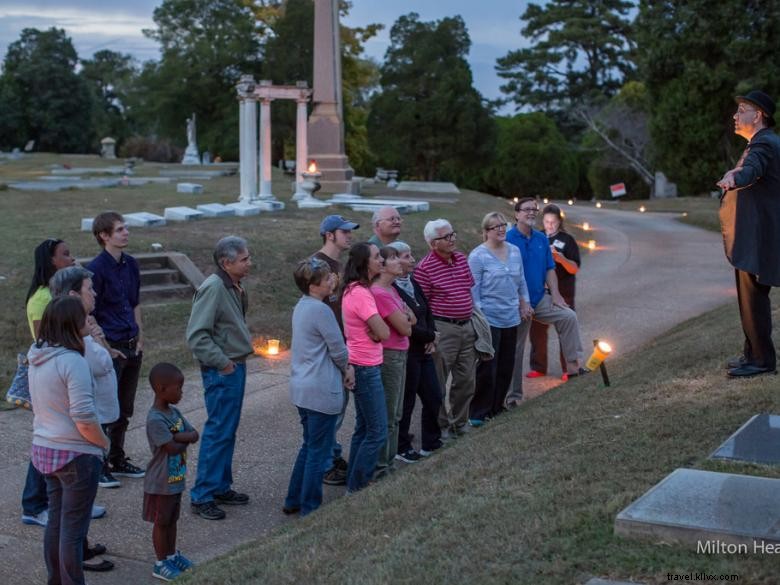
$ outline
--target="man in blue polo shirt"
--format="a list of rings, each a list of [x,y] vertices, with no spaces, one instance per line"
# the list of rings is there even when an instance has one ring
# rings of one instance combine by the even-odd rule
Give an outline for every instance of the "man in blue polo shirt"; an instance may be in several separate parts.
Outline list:
[[[533,229],[539,209],[536,200],[530,196],[518,200],[515,206],[516,225],[507,232],[506,241],[518,247],[521,252],[525,277],[534,314],[534,319],[542,323],[553,325],[558,333],[563,354],[567,364],[567,371],[563,373],[570,377],[585,373],[580,367],[583,355],[577,317],[574,311],[570,309],[559,292],[554,262],[547,237],[544,233]],[[525,345],[531,323],[531,319],[525,319],[519,325],[516,349],[515,371],[507,398],[507,407],[514,407],[522,398],[522,371]]]
[[[105,426],[105,430],[111,442],[107,463],[101,474],[100,483],[101,487],[118,487],[119,483],[112,475],[139,478],[144,476],[144,470],[130,463],[123,449],[129,421],[133,414],[136,391],[142,362],[143,342],[139,299],[140,293],[140,272],[136,259],[123,252],[129,241],[129,232],[121,215],[115,212],[103,212],[93,220],[93,233],[103,251],[86,266],[93,274],[92,279],[96,297],[94,316],[103,331],[110,346],[117,378],[120,415],[116,421]]]

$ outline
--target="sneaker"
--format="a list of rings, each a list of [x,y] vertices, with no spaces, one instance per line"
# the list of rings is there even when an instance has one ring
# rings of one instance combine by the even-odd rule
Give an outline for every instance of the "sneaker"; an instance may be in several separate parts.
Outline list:
[[[115,566],[113,562],[105,559],[100,559],[94,558],[90,560],[83,560],[82,565],[83,570],[87,571],[100,572],[104,572],[112,570]]]
[[[182,571],[173,564],[170,560],[167,559],[163,561],[155,563],[153,570],[152,576],[165,581],[171,581],[182,575]]]
[[[228,505],[245,505],[249,503],[249,496],[243,493],[239,493],[233,490],[229,490],[223,494],[214,494],[214,499],[217,504]]]
[[[145,475],[145,470],[130,463],[128,458],[126,458],[116,465],[111,465],[111,471],[114,475],[133,478],[143,478]]]
[[[333,468],[335,468],[343,471],[346,472],[348,465],[347,461],[341,457],[339,457],[333,460]]]
[[[344,485],[346,484],[347,474],[346,470],[343,470],[336,467],[333,467],[323,475],[323,483],[327,485],[334,485],[332,486]]]
[[[406,451],[395,455],[395,459],[402,461],[406,463],[415,463],[421,459],[421,455],[412,449]]]
[[[178,569],[183,572],[187,571],[193,568],[195,564],[181,553],[178,549],[175,554],[172,558],[166,559],[170,562]]]
[[[120,487],[120,483],[106,468],[101,472],[98,485],[103,488],[116,488]]]
[[[526,375],[527,378],[533,378],[544,377],[545,375],[544,373],[533,370],[530,370]]]
[[[23,514],[21,518],[22,523],[29,525],[36,525],[46,527],[48,520],[48,508],[39,513],[34,515]]]
[[[433,452],[443,447],[443,443],[441,440],[437,440],[437,442],[429,449],[422,449],[417,453],[422,457],[428,457],[433,454]]]
[[[472,427],[480,427],[485,425],[485,420],[481,419],[469,419],[468,424]]]
[[[98,519],[104,517],[106,514],[106,509],[104,506],[93,504],[92,509],[91,515],[91,519]]]
[[[213,501],[198,504],[192,503],[191,506],[192,512],[202,518],[210,520],[219,520],[224,519],[226,515],[224,511],[219,508]]]

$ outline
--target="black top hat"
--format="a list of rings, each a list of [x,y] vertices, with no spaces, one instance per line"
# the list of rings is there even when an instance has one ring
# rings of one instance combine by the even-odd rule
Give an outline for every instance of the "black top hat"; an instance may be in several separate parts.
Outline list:
[[[735,100],[738,102],[741,101],[746,101],[758,107],[763,113],[769,127],[775,126],[774,116],[776,108],[774,101],[765,93],[759,90],[754,90],[743,96],[736,96]]]

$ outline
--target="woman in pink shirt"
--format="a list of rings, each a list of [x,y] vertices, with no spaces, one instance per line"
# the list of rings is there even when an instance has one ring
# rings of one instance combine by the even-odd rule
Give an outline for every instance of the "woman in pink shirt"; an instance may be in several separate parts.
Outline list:
[[[342,316],[349,357],[349,363],[354,366],[355,374],[354,398],[356,414],[355,429],[351,441],[347,481],[347,492],[354,492],[365,487],[372,478],[379,454],[387,438],[387,414],[380,370],[383,360],[383,351],[381,341],[388,339],[390,331],[380,315],[370,285],[382,269],[382,260],[377,246],[366,243],[358,243],[351,247],[344,274],[344,291],[342,301]]]
[[[397,249],[386,247],[379,251],[385,263],[371,287],[379,314],[388,326],[390,331],[389,337],[382,342],[383,352],[383,361],[381,369],[381,375],[384,391],[387,416],[388,437],[384,447],[380,454],[377,467],[377,475],[382,476],[392,468],[398,445],[398,432],[400,419],[408,349],[412,326],[416,321],[414,314],[406,305],[392,285],[398,277],[403,275],[403,267]]]

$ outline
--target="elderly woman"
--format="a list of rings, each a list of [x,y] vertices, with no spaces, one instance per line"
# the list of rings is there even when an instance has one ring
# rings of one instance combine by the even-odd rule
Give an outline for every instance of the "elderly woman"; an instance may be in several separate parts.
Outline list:
[[[474,280],[472,294],[475,306],[483,313],[490,326],[494,357],[486,361],[481,361],[477,367],[475,394],[470,407],[470,425],[481,426],[485,420],[500,414],[504,409],[503,405],[512,378],[515,362],[515,348],[517,337],[517,327],[523,319],[531,319],[532,313],[527,286],[525,280],[521,252],[517,247],[506,242],[507,220],[500,212],[491,212],[484,217],[482,223],[483,243],[471,251],[468,261]]]
[[[560,294],[571,309],[575,310],[575,301],[576,275],[580,266],[580,252],[576,240],[564,230],[563,218],[560,208],[552,203],[543,208],[543,227],[547,236],[555,265],[556,275]],[[548,368],[548,359],[547,355],[548,345],[548,325],[534,320],[531,325],[529,338],[531,343],[530,358],[530,369],[526,377],[533,378],[546,375]],[[561,349],[560,354],[560,360],[564,381],[568,380],[566,360]]]
[[[292,319],[292,334],[290,392],[292,402],[297,407],[303,429],[303,441],[294,465],[283,510],[285,514],[299,513],[303,517],[318,508],[322,501],[322,482],[327,462],[331,454],[336,423],[343,405],[343,387],[354,388],[354,369],[348,362],[348,354],[338,322],[333,312],[323,301],[331,295],[336,284],[336,278],[325,261],[313,258],[300,261],[294,272],[294,281],[303,294],[294,309]]]
[[[83,585],[83,547],[89,524],[103,458],[110,444],[98,421],[91,371],[84,355],[85,350],[83,338],[87,333],[86,314],[81,300],[67,296],[52,299],[42,316],[38,339],[27,354],[30,364],[29,376],[34,415],[33,429],[32,464],[45,476],[49,501],[49,516],[44,538],[44,555],[48,572],[48,582]]]
[[[396,458],[407,463],[417,462],[421,456],[428,456],[442,446],[441,431],[438,422],[438,414],[441,407],[442,395],[432,355],[434,351],[437,337],[433,316],[423,293],[412,274],[416,262],[411,249],[405,242],[395,241],[387,246],[398,251],[398,255],[401,263],[402,275],[395,279],[393,285],[406,305],[415,313],[416,321],[412,329],[407,357],[401,418],[398,430],[398,446]],[[418,395],[422,404],[421,419],[421,451],[414,451],[409,430],[413,411]]]

